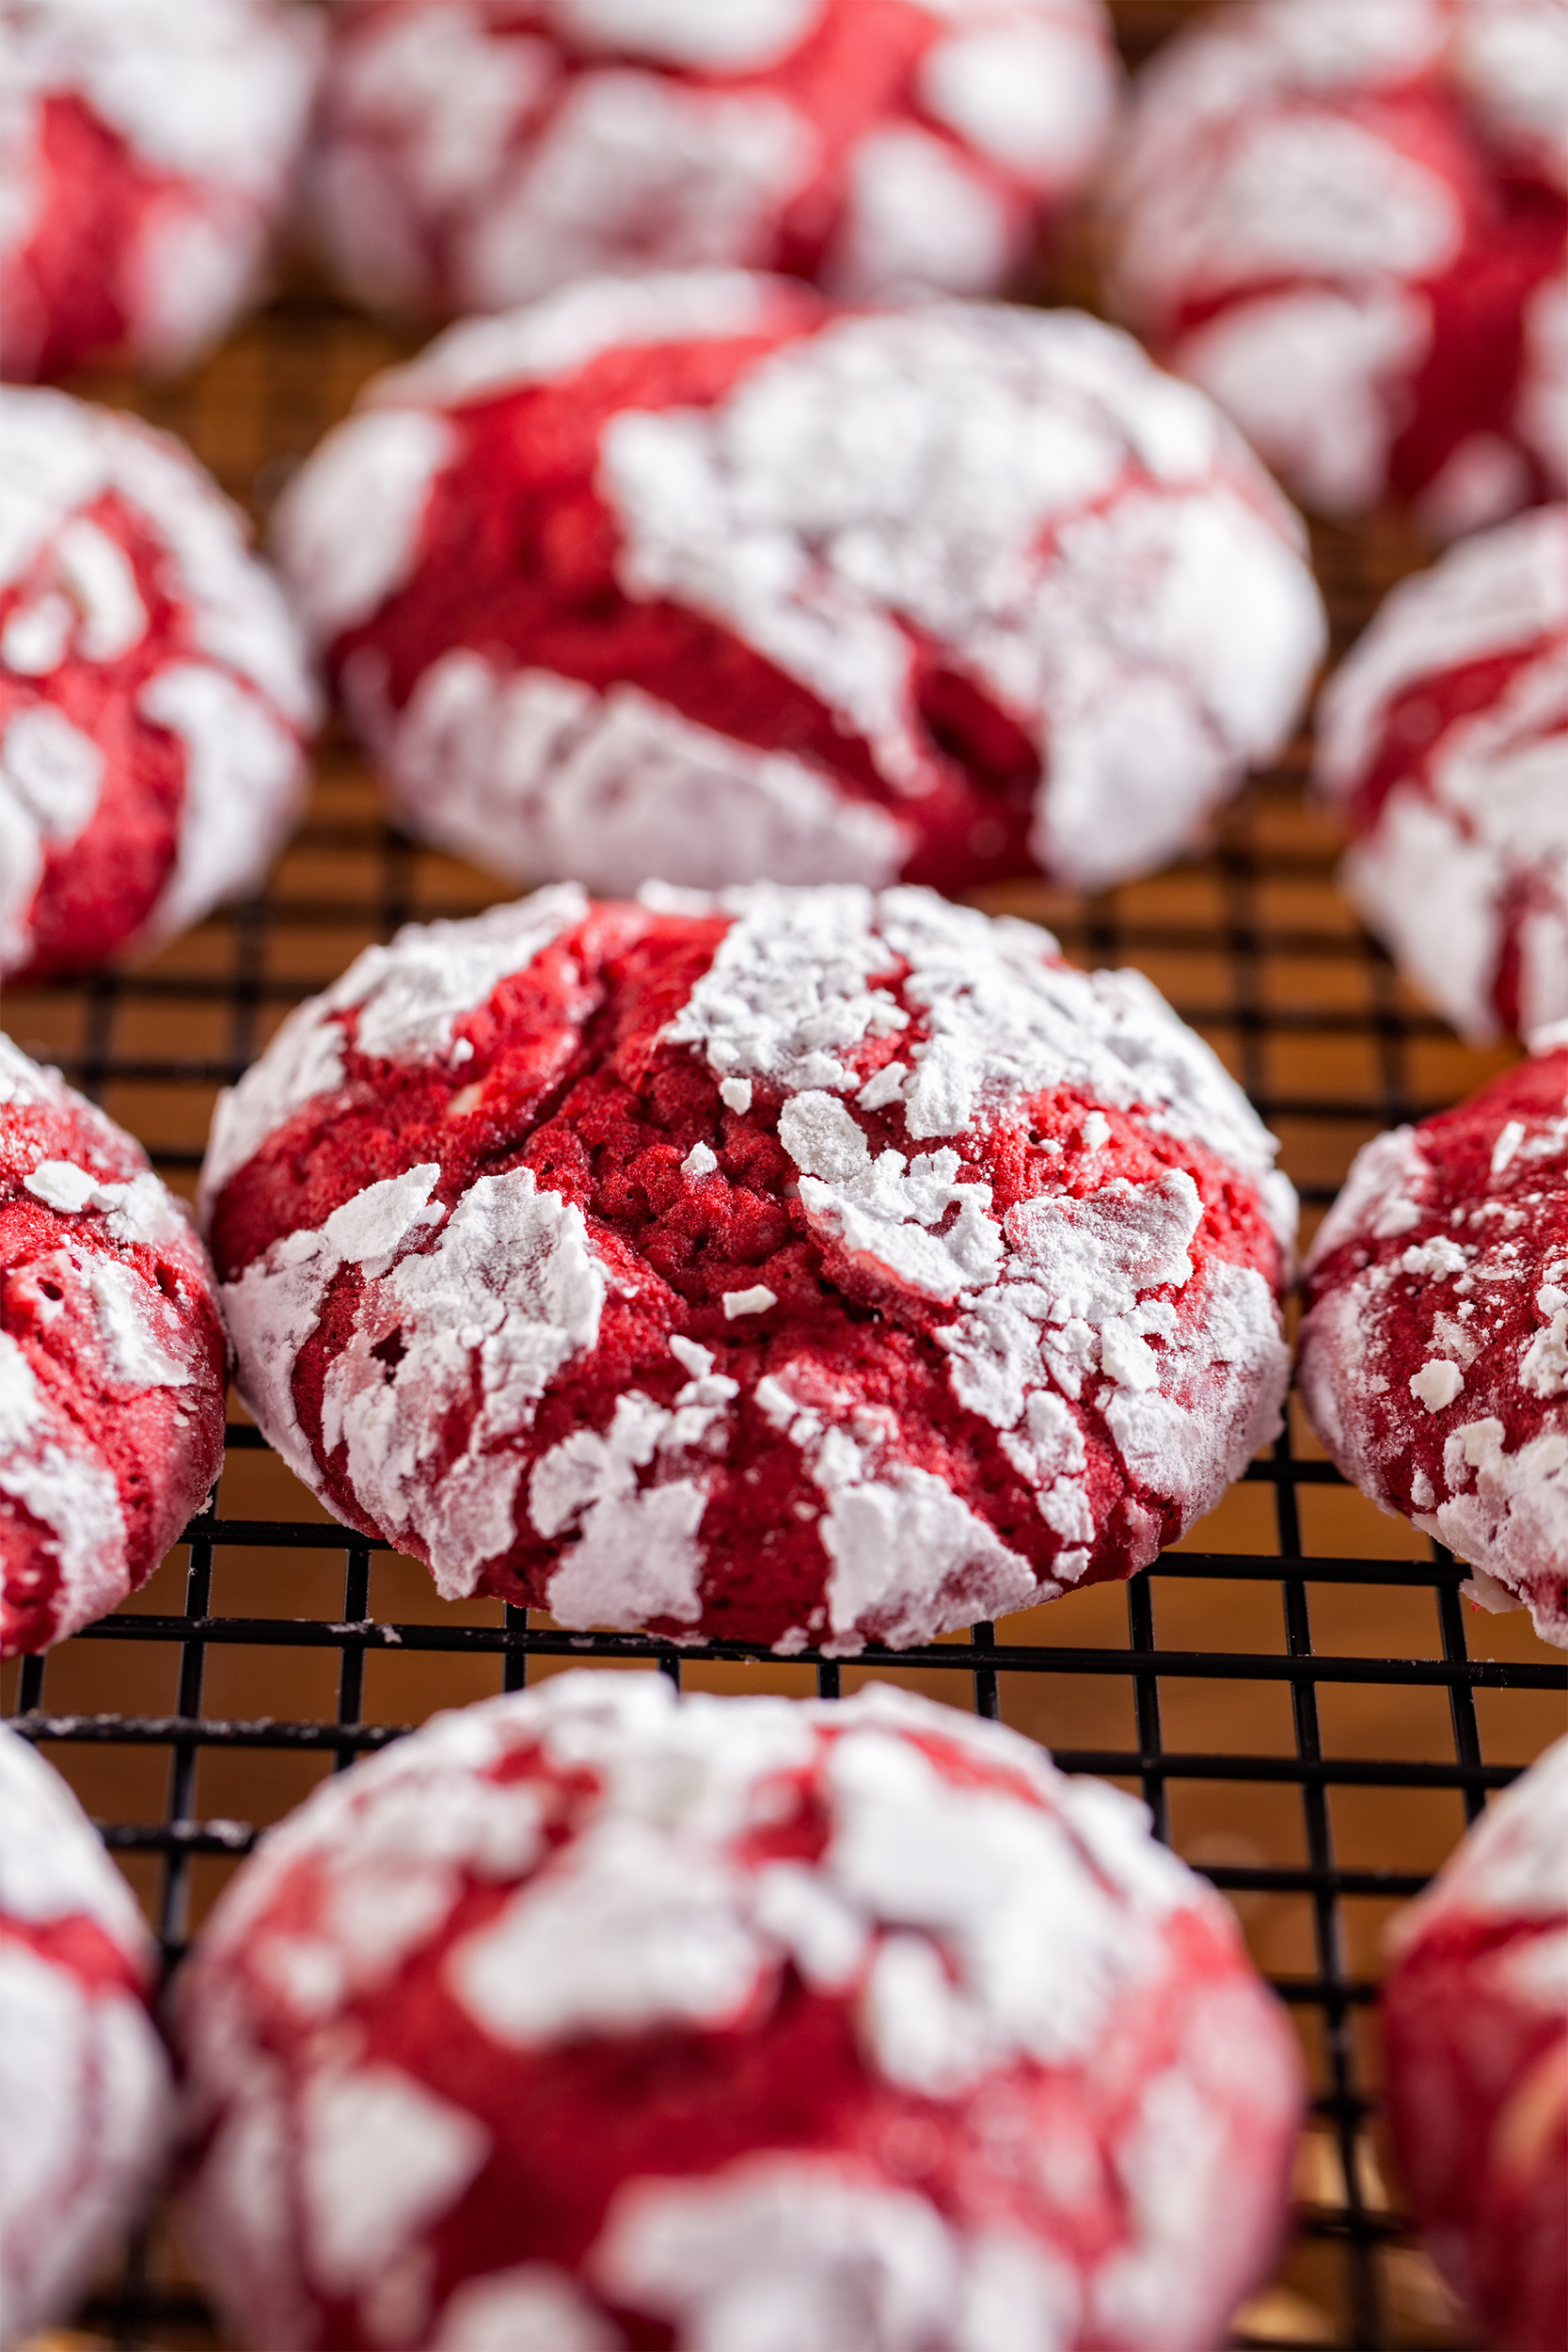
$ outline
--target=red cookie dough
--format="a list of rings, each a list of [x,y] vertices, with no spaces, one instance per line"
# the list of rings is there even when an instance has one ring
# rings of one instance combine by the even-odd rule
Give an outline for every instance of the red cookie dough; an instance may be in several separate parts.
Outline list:
[[[409,928],[295,1013],[216,1114],[202,1189],[243,1391],[273,1443],[339,1517],[429,1562],[445,1597],[496,1593],[578,1628],[610,1624],[853,1656],[870,1640],[903,1645],[1141,1567],[1211,1505],[1275,1427],[1288,1368],[1275,1302],[1295,1207],[1268,1136],[1218,1062],[1138,975],[1078,972],[1034,926],[989,919],[918,891],[758,889],[596,906],[564,884],[471,921]]]
[[[1201,832],[1250,762],[1273,754],[1290,731],[1323,646],[1323,617],[1297,520],[1209,402],[1152,369],[1129,338],[1080,314],[944,302],[875,314],[836,313],[787,280],[719,273],[577,287],[522,312],[456,327],[410,367],[384,374],[295,478],[277,509],[282,564],[408,827],[519,882],[566,875],[620,893],[652,876],[705,888],[744,881],[962,883],[1037,866],[1094,888],[1164,863]]]
[[[195,364],[255,297],[290,191],[313,87],[318,41],[311,15],[276,0],[0,0],[6,74],[0,103],[0,375],[23,381],[61,373],[111,353],[152,373],[177,372]]]
[[[1515,2352],[1560,2352],[1568,2323],[1568,1740],[1562,1740],[1489,1806],[1430,1890],[1398,1923],[1384,2005],[1388,2114],[1398,2162],[1433,2260],[1474,2315],[1485,2343]]]
[[[1354,835],[1340,879],[1370,926],[1386,942],[1402,968],[1474,1044],[1568,1019],[1568,504],[1526,515],[1452,548],[1432,572],[1397,587],[1329,686],[1320,706],[1316,770],[1318,787],[1342,807]]]
[[[0,390],[0,977],[73,970],[157,944],[257,884],[285,836],[304,789],[306,735],[315,723],[315,697],[298,632],[271,577],[249,550],[241,518],[182,446],[135,421],[46,390]]]
[[[1315,1426],[1339,1469],[1386,1511],[1406,1517],[1473,1567],[1468,1597],[1493,1611],[1527,1606],[1542,1639],[1568,1648],[1568,1041],[1507,1073],[1458,1107],[1383,1135],[1361,1151],[1304,1267],[1298,1382]]]
[[[373,308],[440,317],[503,310],[596,273],[720,264],[785,269],[856,299],[929,290],[985,294],[1003,286],[1029,256],[1047,215],[1082,185],[1101,154],[1119,81],[1102,0],[352,0],[337,8],[313,152],[312,205],[328,257],[349,291]]]
[[[601,2352],[655,2344],[692,2352],[766,2345],[816,2352],[1206,2352],[1275,2250],[1301,2092],[1295,2037],[1250,1965],[1227,1906],[1148,1834],[1145,1809],[1103,1782],[1068,1779],[1019,1734],[882,1686],[838,1704],[675,1695],[661,1675],[580,1674],[436,1720],[387,1755],[325,1785],[265,1842],[215,1909],[183,1980],[178,2020],[201,2142],[193,2197],[209,2274],[239,2341],[259,2348],[430,2346],[430,2352]]]
[[[170,2122],[168,2067],[147,2007],[155,1960],[153,1943],[129,1889],[63,1780],[11,1728],[0,1724],[0,2338],[8,2346],[63,2318],[156,2183]]]
[[[151,1573],[207,1495],[223,1463],[227,1354],[208,1260],[184,1210],[152,1172],[141,1149],[90,1104],[0,1036],[0,1656],[41,1650],[111,1610]]]
[[[1568,483],[1568,12],[1559,0],[1255,0],[1209,14],[1154,60],[1137,92],[1112,194],[1112,293],[1121,310],[1167,363],[1207,389],[1306,502],[1336,517],[1363,514],[1390,490],[1414,502],[1422,524],[1442,538],[1487,525]]]

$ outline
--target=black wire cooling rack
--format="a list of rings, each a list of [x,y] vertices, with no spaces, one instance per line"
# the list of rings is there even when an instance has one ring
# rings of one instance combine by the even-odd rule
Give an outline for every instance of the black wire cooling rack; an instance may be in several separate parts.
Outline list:
[[[1160,1835],[1224,1890],[1300,2031],[1313,2086],[1290,2239],[1274,2282],[1238,2315],[1235,2346],[1463,2347],[1468,2339],[1402,2217],[1380,2133],[1376,1996],[1384,1931],[1487,1801],[1565,1726],[1568,1668],[1519,1618],[1478,1615],[1461,1598],[1465,1568],[1343,1486],[1292,1402],[1287,1432],[1209,1518],[1145,1574],[918,1650],[787,1663],[735,1644],[676,1649],[641,1637],[570,1634],[499,1603],[440,1604],[421,1568],[334,1525],[242,1418],[230,1427],[224,1476],[206,1510],[142,1594],[50,1655],[5,1670],[0,1706],[68,1773],[147,1907],[171,1964],[257,1835],[325,1775],[386,1744],[432,1712],[585,1662],[661,1672],[689,1688],[839,1695],[879,1674],[1041,1738],[1067,1770],[1102,1773],[1143,1794]],[[1508,1057],[1470,1054],[1407,997],[1333,888],[1334,834],[1303,798],[1306,744],[1237,803],[1212,854],[1091,902],[1029,884],[986,894],[983,904],[1047,921],[1078,961],[1139,964],[1217,1049],[1276,1133],[1311,1225],[1370,1135],[1461,1097]],[[214,919],[139,971],[7,995],[4,1025],[142,1137],[167,1181],[191,1192],[215,1090],[240,1075],[290,1007],[404,921],[474,912],[498,893],[478,875],[388,832],[345,747],[328,742],[309,818],[262,898]],[[370,372],[406,348],[302,283],[185,385],[153,389],[106,376],[81,387],[179,431],[236,497],[259,514]],[[195,2352],[220,2342],[166,2217],[156,2214],[66,2343]],[[1340,649],[1418,550],[1386,516],[1354,533],[1318,532],[1316,563]],[[1128,0],[1116,13],[1134,59],[1188,11],[1183,0]],[[1091,280],[1080,240],[1047,292],[1082,300]]]
[[[221,1486],[152,1583],[119,1613],[9,1675],[10,1719],[71,1776],[150,1910],[171,1963],[234,1863],[315,1778],[387,1743],[431,1711],[582,1662],[654,1669],[691,1687],[839,1693],[879,1673],[1035,1733],[1068,1770],[1104,1773],[1144,1794],[1159,1832],[1232,1898],[1259,1959],[1299,2024],[1314,2083],[1291,2241],[1277,2282],[1241,2314],[1235,2344],[1457,2345],[1465,2341],[1398,2211],[1378,2142],[1375,2004],[1381,1930],[1486,1801],[1561,1724],[1568,1669],[1516,1619],[1475,1616],[1461,1599],[1462,1567],[1347,1491],[1297,1419],[1214,1516],[1142,1576],[916,1650],[788,1664],[737,1644],[677,1648],[641,1637],[565,1634],[537,1615],[487,1603],[444,1607],[420,1568],[329,1522],[247,1424],[232,1425]],[[1212,857],[1091,903],[1024,886],[988,900],[1045,915],[1082,961],[1140,962],[1217,1044],[1278,1133],[1309,1213],[1330,1199],[1354,1143],[1463,1089],[1483,1065],[1401,996],[1387,967],[1343,916],[1330,885],[1330,844],[1300,800],[1300,755],[1248,791]],[[144,971],[10,994],[7,1025],[140,1134],[169,1181],[190,1189],[214,1089],[235,1078],[292,1003],[410,914],[462,914],[485,900],[482,880],[387,833],[347,755],[329,755],[314,816],[265,898],[214,920]],[[171,2347],[216,2341],[167,2232],[157,2223],[82,2323],[118,2344]]]

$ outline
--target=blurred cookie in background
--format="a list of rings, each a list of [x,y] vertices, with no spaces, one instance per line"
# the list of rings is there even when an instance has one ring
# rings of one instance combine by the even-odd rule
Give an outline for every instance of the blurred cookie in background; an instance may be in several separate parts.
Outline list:
[[[1318,709],[1315,782],[1349,822],[1353,837],[1339,878],[1369,927],[1385,942],[1402,972],[1473,1045],[1568,1019],[1568,504],[1533,511],[1456,546],[1431,571],[1398,585],[1324,690]]]
[[[1207,389],[1304,503],[1338,519],[1364,514],[1391,490],[1441,539],[1489,524],[1568,484],[1568,10],[1549,0],[1253,0],[1207,14],[1160,54],[1139,79],[1109,194],[1111,300],[1164,362]]]
[[[313,96],[321,30],[316,12],[276,0],[0,0],[5,72],[0,87],[0,376],[24,381],[57,375],[109,356],[153,373],[179,373],[198,361],[261,291],[277,231],[294,196],[294,173]]]
[[[1527,1607],[1541,1639],[1568,1648],[1568,1037],[1560,1029],[1537,1054],[1454,1108],[1381,1136],[1360,1152],[1306,1260],[1297,1380],[1314,1425],[1338,1468],[1383,1509],[1405,1517],[1471,1566],[1467,1596],[1491,1611]]]
[[[156,1949],[134,1898],[66,1783],[9,1725],[0,1724],[0,2339],[11,2347],[69,2312],[158,2185],[173,2120],[168,2063],[147,2005],[156,1976]]]
[[[1568,2317],[1568,1740],[1561,1740],[1491,1803],[1428,1892],[1396,1922],[1383,2005],[1389,2125],[1399,2165],[1432,2257],[1479,2325],[1483,2342],[1517,2352],[1559,2352]]]
[[[0,389],[0,978],[73,972],[159,945],[262,879],[305,796],[307,740],[319,712],[301,636],[271,574],[251,551],[245,523],[183,446],[139,421],[47,389]]]
[[[341,283],[372,309],[436,318],[508,309],[582,276],[720,264],[788,270],[852,299],[928,291],[982,294],[1001,289],[1031,256],[1050,217],[1098,163],[1118,94],[1119,67],[1100,0],[348,0],[335,14],[309,185],[316,230]]]
[[[379,376],[289,485],[274,518],[280,566],[377,767],[392,810],[409,830],[519,882],[565,876],[617,893],[655,876],[674,883],[918,880],[946,890],[1032,869],[1088,890],[1160,867],[1203,834],[1247,771],[1289,739],[1323,646],[1323,618],[1299,521],[1212,402],[1152,366],[1129,336],[1079,313],[939,301],[872,313],[839,312],[788,278],[701,273],[580,285],[521,311],[452,328],[413,364]]]

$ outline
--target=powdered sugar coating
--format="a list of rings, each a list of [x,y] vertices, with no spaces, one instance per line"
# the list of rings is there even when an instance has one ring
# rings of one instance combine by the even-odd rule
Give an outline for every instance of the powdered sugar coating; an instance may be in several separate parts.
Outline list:
[[[1397,587],[1330,684],[1320,707],[1316,772],[1319,787],[1342,805],[1355,834],[1341,878],[1367,921],[1388,944],[1402,966],[1472,1043],[1512,1029],[1525,1035],[1568,1016],[1568,505],[1556,504],[1461,543],[1431,572]]]
[[[1224,1906],[1148,1836],[1143,1809],[1101,1783],[1068,1781],[1019,1736],[875,1684],[841,1705],[677,1697],[657,1677],[578,1674],[435,1721],[391,1753],[324,1787],[267,1840],[214,1913],[182,1992],[181,2030],[203,2137],[194,2198],[211,2275],[241,2341],[279,2348],[324,2341],[610,2352],[661,2319],[678,2348],[768,2341],[892,2352],[989,2352],[998,2343],[1199,2352],[1272,2249],[1299,2093],[1294,2042],[1248,1966]],[[373,2244],[354,2247],[344,2203],[372,2217]],[[679,2067],[679,2103],[658,2088]]]
[[[1210,404],[1150,368],[1130,340],[1082,315],[937,302],[878,315],[830,313],[800,287],[731,273],[578,287],[517,315],[457,327],[418,363],[382,377],[291,484],[277,515],[280,560],[406,824],[517,880],[566,871],[608,891],[633,888],[652,871],[697,888],[747,881],[958,883],[1034,865],[1086,888],[1160,865],[1198,834],[1246,767],[1279,748],[1323,647],[1323,618],[1296,521]]]
[[[155,2183],[171,2119],[168,2066],[145,2005],[155,1965],[152,1942],[135,1902],[63,1780],[9,1727],[0,1724],[0,2304],[8,2344],[62,2318]]]
[[[311,168],[313,208],[330,262],[349,290],[372,307],[424,315],[501,310],[597,272],[732,265],[790,269],[853,299],[932,290],[985,294],[999,288],[1026,256],[1047,215],[1087,180],[1109,127],[1119,77],[1101,0],[727,0],[723,8],[553,0],[360,0],[337,11]]]
[[[223,1460],[225,1352],[209,1263],[183,1210],[152,1173],[141,1150],[85,1100],[0,1036],[0,1654],[41,1650],[108,1611],[148,1577],[209,1491]]]
[[[239,516],[180,445],[135,421],[49,390],[0,390],[0,976],[76,968],[161,942],[256,884],[281,843],[304,787],[304,744],[318,707],[299,633],[272,579],[248,549]]]
[[[1113,288],[1120,309],[1171,365],[1208,389],[1307,502],[1338,516],[1363,513],[1390,488],[1417,501],[1421,520],[1443,538],[1492,523],[1568,480],[1558,418],[1568,390],[1568,358],[1556,321],[1567,293],[1568,16],[1556,0],[1246,0],[1211,14],[1160,56],[1142,77],[1114,182]]]
[[[1398,1919],[1384,2010],[1390,2121],[1402,2170],[1433,2257],[1490,2342],[1546,2349],[1560,2340],[1568,2282],[1561,2218],[1568,2174],[1568,1740],[1562,1740],[1489,1805],[1427,1893]]]
[[[643,1625],[852,1655],[873,1639],[902,1646],[1142,1564],[1211,1504],[1275,1426],[1287,1369],[1275,1302],[1295,1214],[1270,1139],[1220,1066],[1137,975],[1075,972],[1043,933],[905,889],[736,890],[717,900],[651,890],[643,906],[591,906],[566,884],[467,923],[405,930],[296,1014],[216,1114],[202,1190],[245,1397],[285,1458],[343,1517],[428,1559],[444,1594],[503,1591],[574,1625]]]
[[[5,0],[0,18],[8,69],[0,100],[0,373],[16,381],[59,373],[113,349],[160,373],[193,365],[255,295],[287,200],[311,97],[319,41],[311,14],[282,0]]]
[[[1297,1378],[1315,1426],[1339,1467],[1384,1508],[1409,1518],[1474,1568],[1469,1596],[1490,1610],[1528,1607],[1541,1638],[1568,1648],[1568,1046],[1558,1045],[1496,1080],[1465,1104],[1366,1146],[1316,1239],[1302,1278],[1308,1311],[1302,1327]]]

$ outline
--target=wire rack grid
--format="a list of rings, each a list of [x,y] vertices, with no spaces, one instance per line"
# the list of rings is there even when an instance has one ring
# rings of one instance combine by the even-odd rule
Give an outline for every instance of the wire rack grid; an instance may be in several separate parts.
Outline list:
[[[1466,2336],[1401,2215],[1379,2129],[1376,1992],[1383,1931],[1486,1802],[1562,1727],[1568,1670],[1518,1619],[1473,1615],[1460,1597],[1465,1569],[1348,1490],[1324,1460],[1293,1400],[1287,1431],[1211,1518],[1140,1577],[917,1650],[787,1664],[734,1644],[677,1650],[641,1637],[565,1634],[541,1616],[485,1602],[439,1604],[421,1567],[332,1524],[240,1414],[214,1498],[142,1594],[50,1655],[7,1669],[4,1709],[69,1774],[149,1910],[171,1964],[253,1839],[321,1778],[432,1713],[584,1661],[661,1673],[689,1688],[841,1694],[879,1675],[1008,1723],[1047,1742],[1066,1770],[1101,1772],[1144,1795],[1159,1834],[1225,1891],[1300,2031],[1313,2084],[1291,2236],[1275,2281],[1238,2316],[1235,2345],[1462,2346]],[[1333,831],[1303,798],[1306,741],[1238,801],[1212,851],[1158,879],[1086,901],[1032,883],[985,893],[983,904],[1045,920],[1080,961],[1138,963],[1217,1049],[1281,1139],[1311,1227],[1361,1140],[1463,1094],[1507,1057],[1471,1055],[1409,999],[1333,890]],[[5,1025],[140,1136],[171,1184],[191,1192],[215,1089],[239,1076],[289,1008],[406,919],[472,913],[498,894],[483,878],[388,832],[348,745],[328,739],[309,819],[262,898],[216,917],[142,969],[8,994]],[[181,430],[235,496],[259,512],[371,371],[399,351],[394,340],[301,284],[187,385],[153,393],[107,377],[87,388]],[[173,2351],[219,2342],[165,2215],[156,2216],[83,2316],[95,2340]],[[1387,516],[1355,533],[1318,532],[1315,552],[1341,646],[1418,552]],[[1127,9],[1134,49],[1181,10]]]

